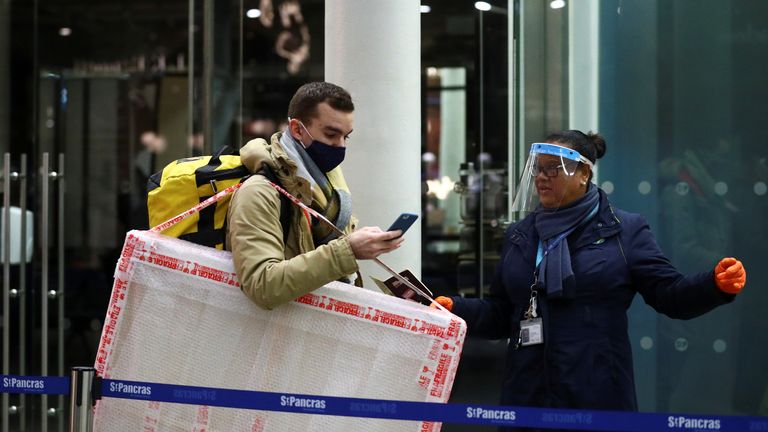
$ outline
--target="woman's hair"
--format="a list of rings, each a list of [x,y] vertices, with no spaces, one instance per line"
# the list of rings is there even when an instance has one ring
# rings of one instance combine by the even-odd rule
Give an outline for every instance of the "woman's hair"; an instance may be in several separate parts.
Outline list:
[[[599,134],[591,132],[586,133],[576,130],[565,130],[558,132],[552,133],[546,137],[546,142],[553,143],[567,144],[571,148],[577,151],[582,155],[594,163],[599,159],[603,157],[606,151],[606,143],[604,138]]]

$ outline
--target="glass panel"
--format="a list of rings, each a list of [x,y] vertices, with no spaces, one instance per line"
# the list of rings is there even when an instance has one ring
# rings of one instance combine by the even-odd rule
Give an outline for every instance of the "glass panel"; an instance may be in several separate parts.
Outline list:
[[[281,127],[290,97],[303,82],[323,79],[323,0],[259,0],[217,3],[211,0],[137,1],[129,3],[37,0],[3,2],[0,11],[0,148],[13,154],[13,170],[18,170],[20,153],[29,154],[28,172],[38,173],[43,153],[51,154],[51,170],[59,170],[58,153],[65,153],[66,191],[63,226],[59,223],[55,196],[47,201],[52,211],[47,221],[40,220],[42,177],[30,175],[30,210],[35,213],[36,251],[33,266],[28,266],[28,321],[32,327],[24,338],[12,340],[11,352],[27,349],[26,374],[41,373],[40,307],[42,268],[39,246],[41,227],[50,229],[49,288],[58,289],[58,247],[65,247],[66,318],[63,345],[57,342],[58,325],[57,300],[50,299],[48,361],[50,374],[66,373],[71,365],[92,365],[112,284],[112,273],[127,229],[147,229],[146,192],[147,177],[175,159],[208,152],[226,145],[239,148],[243,141],[258,136],[267,137]],[[40,397],[28,397],[21,414],[11,418],[11,429],[41,430],[43,417],[50,430],[62,427],[64,402],[49,397],[48,407],[60,409],[58,416],[41,416],[43,403]],[[59,368],[59,348],[65,349],[63,370]],[[10,371],[18,373],[19,365],[14,355]],[[50,183],[52,195],[57,193],[56,183]],[[13,396],[10,401],[19,406],[20,399]]]
[[[568,119],[567,48],[565,44],[567,40],[567,17],[563,10],[551,8],[548,1],[522,1],[518,3],[520,16],[519,37],[518,45],[520,62],[519,66],[520,118],[519,136],[521,145],[525,146],[526,155],[530,143],[539,141],[552,131],[565,129]]]
[[[307,82],[324,80],[324,0],[260,0],[244,0],[243,8],[242,101],[242,119],[241,138],[237,147],[254,138],[268,139],[275,132],[284,130],[287,126],[287,110],[290,99],[299,86]]]
[[[426,222],[422,247],[422,274],[425,284],[443,296],[458,295],[480,297],[487,295],[499,254],[503,233],[509,222],[507,203],[508,174],[509,102],[508,56],[510,20],[512,16],[506,7],[506,2],[495,2],[489,11],[481,12],[470,2],[422,2],[423,127],[422,164],[423,192],[423,212]],[[452,393],[452,401],[472,403],[498,403],[498,378],[502,376],[506,341],[491,341],[469,338],[466,343]],[[445,424],[443,432],[470,430],[467,426]],[[495,428],[472,427],[471,430],[495,430]]]
[[[423,16],[423,38],[426,85],[425,99],[425,148],[423,154],[425,184],[425,210],[428,232],[425,242],[425,273],[430,274],[429,266],[448,258],[451,269],[458,269],[458,274],[435,270],[442,280],[434,282],[476,296],[482,296],[498,257],[498,238],[508,220],[506,207],[507,129],[507,10],[496,6],[490,12],[481,12],[467,5],[433,5]],[[462,49],[448,49],[449,43]],[[478,221],[483,228],[477,231]],[[438,67],[431,64],[451,66]]]
[[[762,123],[765,117],[764,100],[768,93],[763,79],[768,72],[767,3],[756,1],[600,2],[600,129],[608,138],[609,149],[601,170],[601,183],[618,207],[644,213],[668,258],[685,274],[712,270],[720,258],[733,255],[743,260],[748,272],[748,285],[733,303],[689,321],[670,320],[637,301],[631,312],[631,336],[634,347],[639,402],[641,410],[730,414],[768,415],[768,382],[762,369],[768,360],[768,349],[762,341],[768,327],[759,309],[768,299],[764,289],[768,276],[764,270],[766,230],[760,220],[766,213],[765,185],[768,175]]]
[[[445,273],[443,266],[453,266],[461,253],[471,252],[472,244],[462,244],[460,235],[465,219],[472,219],[475,211],[467,211],[466,199],[471,199],[477,194],[477,184],[469,184],[469,178],[466,174],[462,177],[460,168],[466,156],[466,69],[459,67],[453,68],[427,68],[426,117],[426,151],[422,154],[423,173],[427,188],[425,207],[426,223],[426,240],[425,249],[428,256],[424,260],[423,273],[432,275],[428,285],[449,287],[456,292],[460,283],[455,272]],[[458,195],[455,188],[458,182],[460,191],[466,190],[466,194]],[[474,289],[476,280],[465,281]],[[467,258],[474,263],[474,254],[469,253]]]
[[[767,301],[761,287],[767,281],[759,263],[765,260],[765,231],[758,222],[766,210],[768,167],[760,128],[768,65],[761,53],[767,50],[766,4],[758,2],[635,2],[617,1],[583,3],[543,1],[513,2],[516,41],[509,57],[514,69],[513,106],[518,112],[509,147],[518,164],[523,161],[529,145],[553,131],[571,128],[598,130],[608,139],[608,157],[600,161],[597,181],[617,207],[644,214],[665,253],[682,273],[709,272],[723,256],[736,256],[744,261],[749,275],[747,288],[734,302],[689,321],[673,320],[654,311],[638,297],[628,312],[639,407],[644,411],[768,415],[768,383],[759,369],[768,359],[768,351],[760,338],[766,329],[758,308]],[[446,173],[445,146],[461,147],[454,139],[444,140],[446,116],[458,111],[445,90],[449,70],[466,70],[466,159],[476,167],[479,151],[491,138],[481,130],[489,121],[485,74],[481,72],[483,54],[474,59],[460,48],[471,39],[469,33],[451,38],[451,49],[440,45],[442,24],[470,14],[453,10],[454,17],[442,17],[434,4],[422,18],[425,77],[424,176],[433,183],[426,187],[425,206],[429,229],[424,244],[424,274],[443,286],[461,291],[461,284],[453,281],[450,262],[461,272],[460,255],[452,257],[446,236],[452,232],[450,200],[436,198],[440,183],[433,182]],[[503,370],[491,370],[495,358],[476,340],[470,337],[458,376],[453,399],[496,402],[496,384],[484,380],[503,376]],[[459,251],[469,250],[476,257],[485,252],[476,241],[468,247],[460,240]],[[458,190],[470,191],[476,183],[459,177]],[[460,219],[459,240],[472,224]],[[477,20],[474,45],[479,46],[482,25]],[[464,201],[479,198],[465,192]],[[504,358],[503,349],[496,351],[497,359]],[[459,205],[460,218],[466,206]]]
[[[0,130],[9,130],[10,139],[5,142],[15,161],[23,152],[29,155],[29,208],[35,215],[35,258],[27,270],[26,298],[29,327],[25,341],[13,340],[12,353],[27,348],[26,374],[41,374],[41,279],[49,276],[48,289],[58,290],[60,277],[65,286],[63,330],[60,326],[58,307],[61,297],[49,298],[48,333],[48,375],[68,375],[69,367],[93,364],[112,282],[112,274],[127,229],[147,227],[145,196],[147,177],[170,161],[191,154],[189,132],[200,128],[199,114],[191,110],[195,96],[189,81],[200,76],[199,65],[190,66],[190,47],[200,59],[200,43],[189,43],[190,14],[196,28],[200,28],[200,6],[186,0],[159,2],[140,1],[123,4],[104,2],[10,1],[10,53],[0,54],[0,64],[9,65],[13,85],[9,101],[15,108],[8,121],[0,117]],[[62,430],[68,410],[67,400],[49,396],[46,407],[56,409],[56,415],[48,416],[41,397],[26,397],[26,406],[11,419],[11,430]],[[43,153],[50,153],[51,171],[65,172],[66,194],[63,203],[57,198],[60,182],[39,175]],[[47,229],[50,242],[48,272],[41,263],[41,229]],[[46,180],[51,191],[49,219],[40,219],[45,200],[41,193]],[[65,267],[63,274],[58,266],[60,246],[64,249]],[[59,203],[64,205],[64,224],[59,223]],[[65,154],[63,167],[58,161],[58,154]],[[61,328],[64,340],[58,341]]]
[[[2,2],[0,5],[0,154],[9,151],[10,127],[10,75],[11,71],[10,52],[11,47],[10,42],[11,27],[10,24],[10,2]]]

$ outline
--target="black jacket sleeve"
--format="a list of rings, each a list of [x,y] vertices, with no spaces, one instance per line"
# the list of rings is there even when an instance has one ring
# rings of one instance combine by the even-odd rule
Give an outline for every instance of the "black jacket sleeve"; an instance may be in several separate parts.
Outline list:
[[[642,216],[625,214],[622,236],[622,245],[629,267],[633,285],[642,296],[647,304],[659,312],[676,319],[690,319],[701,315],[723,304],[731,302],[735,296],[720,291],[715,284],[713,270],[689,276],[682,275],[662,253],[646,221]],[[713,269],[716,263],[712,263]]]
[[[483,299],[475,298],[470,299],[459,297],[453,297],[454,305],[452,312],[466,321],[469,335],[489,339],[502,339],[510,337],[510,318],[513,312],[513,307],[503,286],[502,277],[504,252],[501,259],[496,268],[490,287],[490,294]]]

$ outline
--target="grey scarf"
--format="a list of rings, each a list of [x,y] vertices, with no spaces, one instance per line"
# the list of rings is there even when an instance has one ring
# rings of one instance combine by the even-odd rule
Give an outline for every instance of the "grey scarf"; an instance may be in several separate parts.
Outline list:
[[[567,237],[580,226],[592,218],[596,214],[599,207],[599,197],[598,188],[590,183],[586,193],[569,206],[552,211],[540,208],[535,215],[534,225],[540,240],[537,257],[538,271],[538,278],[545,288],[548,297],[562,297],[563,282],[574,275],[571,264],[571,260]]]
[[[298,166],[298,175],[308,180],[312,188],[318,187],[326,197],[326,201],[330,203],[334,200],[338,200],[339,206],[339,211],[334,224],[337,228],[343,231],[350,221],[352,212],[351,205],[351,197],[347,191],[334,188],[330,183],[326,175],[317,166],[306,151],[302,144],[293,138],[287,129],[281,136],[280,142],[288,155]],[[314,239],[316,245],[320,245],[325,244],[339,236],[335,231],[330,231],[328,235]],[[317,209],[325,216],[327,209]]]

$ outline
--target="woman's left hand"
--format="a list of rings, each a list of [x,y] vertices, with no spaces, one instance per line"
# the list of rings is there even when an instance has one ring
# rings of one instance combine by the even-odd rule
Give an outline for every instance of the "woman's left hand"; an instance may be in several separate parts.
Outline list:
[[[746,271],[740,260],[730,257],[721,260],[714,269],[715,277],[715,283],[721,291],[731,294],[737,294],[744,288],[746,281]]]

